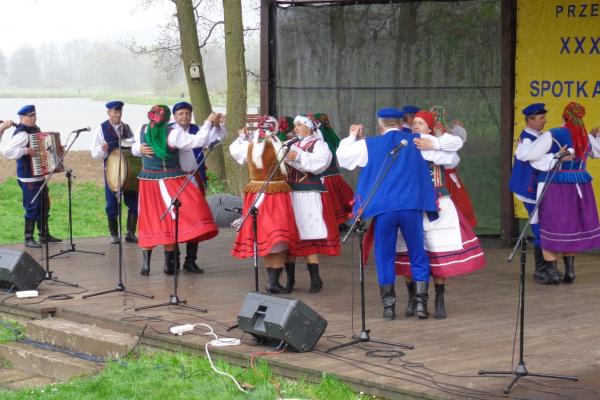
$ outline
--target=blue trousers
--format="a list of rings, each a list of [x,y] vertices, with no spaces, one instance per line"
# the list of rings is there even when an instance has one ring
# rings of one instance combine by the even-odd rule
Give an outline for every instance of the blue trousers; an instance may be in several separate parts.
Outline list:
[[[404,210],[390,212],[378,215],[376,218],[374,230],[374,249],[379,285],[385,285],[394,284],[396,276],[395,269],[396,246],[399,229],[403,236],[407,246],[409,257],[411,261],[411,270],[414,281],[422,281],[429,282],[430,268],[429,260],[424,248],[423,212],[419,210]]]
[[[105,208],[108,218],[118,218],[118,204],[116,196],[114,192],[112,192],[105,181],[105,188],[106,208]],[[128,215],[138,215],[138,192],[125,191],[123,194],[123,200],[125,204],[128,208]]]
[[[41,218],[41,214],[42,196],[44,196],[46,210],[46,214],[48,214],[50,206],[48,186],[46,187],[41,195],[37,197],[35,202],[31,203],[31,201],[34,197],[43,183],[43,181],[27,182],[23,182],[19,180],[18,183],[22,191],[22,204],[25,211],[25,218],[38,221],[37,220]]]
[[[531,224],[530,226],[533,234],[534,236],[534,244],[536,247],[540,247],[541,245],[540,237],[539,224]],[[531,203],[523,202],[524,205],[527,211],[530,217],[535,207],[535,204]]]

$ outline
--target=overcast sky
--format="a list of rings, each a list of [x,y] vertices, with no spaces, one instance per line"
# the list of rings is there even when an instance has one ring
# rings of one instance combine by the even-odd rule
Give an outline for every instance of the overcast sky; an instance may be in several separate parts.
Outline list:
[[[123,41],[134,39],[140,44],[152,42],[158,35],[158,26],[166,23],[175,10],[174,4],[168,0],[155,0],[151,6],[144,8],[142,0],[0,0],[0,50],[6,55],[22,45],[35,46],[46,42],[63,43],[75,39]]]

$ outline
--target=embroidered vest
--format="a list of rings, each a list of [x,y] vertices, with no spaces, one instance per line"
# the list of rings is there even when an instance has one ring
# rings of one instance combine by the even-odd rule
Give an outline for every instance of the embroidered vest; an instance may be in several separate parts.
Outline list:
[[[301,171],[288,165],[288,182],[293,191],[311,191],[326,192],[326,188],[321,181],[320,175],[316,175],[311,173]],[[299,147],[305,151],[311,153],[313,152],[315,144],[319,139],[314,137],[314,139]],[[296,144],[300,146],[300,143]]]

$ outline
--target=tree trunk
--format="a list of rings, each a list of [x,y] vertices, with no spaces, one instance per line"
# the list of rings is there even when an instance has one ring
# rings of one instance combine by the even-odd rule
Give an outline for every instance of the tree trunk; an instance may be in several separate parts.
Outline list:
[[[182,53],[183,68],[185,72],[191,102],[194,109],[194,119],[197,124],[201,125],[212,111],[204,74],[202,58],[199,45],[196,21],[192,0],[173,0],[176,6],[178,24]],[[225,175],[223,151],[221,147],[216,147],[212,154],[207,160],[207,165],[208,169],[216,174],[219,179],[225,179]],[[195,61],[199,65],[200,73],[200,78],[192,79],[190,73],[190,64]]]
[[[227,109],[226,128],[229,133],[225,141],[227,145],[237,138],[238,129],[244,127],[246,122],[247,100],[247,78],[244,52],[243,25],[242,17],[241,0],[223,0],[226,57],[227,79]],[[239,166],[232,157],[226,156],[225,161],[225,167],[227,178],[227,184],[229,191],[241,194],[244,186],[247,182],[248,178],[247,170]]]

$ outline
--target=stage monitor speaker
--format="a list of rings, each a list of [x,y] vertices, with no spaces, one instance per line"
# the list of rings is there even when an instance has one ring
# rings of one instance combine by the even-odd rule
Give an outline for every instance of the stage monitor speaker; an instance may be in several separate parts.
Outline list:
[[[246,297],[238,317],[238,325],[240,330],[253,335],[261,339],[271,339],[285,342],[294,349],[300,352],[310,352],[327,327],[327,321],[301,301],[297,300],[271,296],[255,292],[249,292]]]
[[[7,287],[15,286],[19,290],[27,290],[36,289],[39,284],[44,280],[45,275],[45,271],[35,259],[26,252],[19,250],[0,248],[0,285]]]

